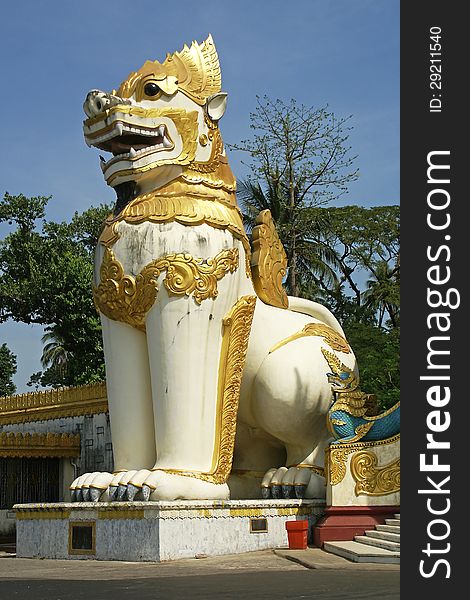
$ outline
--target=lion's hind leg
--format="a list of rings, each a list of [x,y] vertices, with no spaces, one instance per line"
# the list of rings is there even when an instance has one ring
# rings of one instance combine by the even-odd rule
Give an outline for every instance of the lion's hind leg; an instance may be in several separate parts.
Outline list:
[[[321,498],[325,496],[325,481],[323,476],[324,450],[331,436],[327,428],[326,416],[331,402],[332,395],[327,376],[328,366],[321,352],[322,339],[316,336],[305,336],[293,339],[289,343],[277,345],[264,359],[254,379],[252,391],[252,405],[253,417],[264,430],[283,445],[285,452],[285,462],[271,463],[262,480],[260,494],[266,498]]]

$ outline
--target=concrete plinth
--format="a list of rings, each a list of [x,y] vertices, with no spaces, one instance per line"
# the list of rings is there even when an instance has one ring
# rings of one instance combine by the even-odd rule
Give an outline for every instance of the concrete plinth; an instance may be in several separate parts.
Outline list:
[[[323,512],[326,504],[323,500],[234,500],[225,501],[118,502],[106,503],[60,503],[15,505],[17,524],[17,556],[35,558],[118,560],[127,561],[162,561],[193,557],[199,554],[214,555],[232,554],[287,546],[286,521],[304,519],[309,521],[309,536],[312,541],[313,527]]]

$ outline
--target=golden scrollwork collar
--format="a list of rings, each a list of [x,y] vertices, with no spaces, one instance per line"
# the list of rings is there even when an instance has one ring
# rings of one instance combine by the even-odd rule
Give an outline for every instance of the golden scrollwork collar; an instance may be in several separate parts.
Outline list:
[[[93,290],[94,301],[98,310],[111,319],[123,322],[144,331],[146,315],[155,302],[158,291],[158,279],[161,273],[167,273],[163,281],[169,295],[181,295],[192,296],[198,304],[209,298],[215,299],[218,295],[217,282],[227,274],[237,271],[239,260],[239,252],[237,248],[223,250],[213,258],[206,259],[196,258],[186,253],[170,254],[155,260],[144,267],[136,277],[125,274],[123,267],[110,248],[106,248],[100,271],[100,282]]]

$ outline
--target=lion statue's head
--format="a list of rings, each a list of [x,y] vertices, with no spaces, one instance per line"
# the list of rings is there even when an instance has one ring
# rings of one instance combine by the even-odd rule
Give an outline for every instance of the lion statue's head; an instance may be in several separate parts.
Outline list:
[[[84,110],[88,118],[84,121],[84,134],[86,143],[112,155],[108,160],[101,156],[101,166],[106,182],[116,190],[124,184],[138,187],[139,193],[159,187],[176,178],[188,167],[209,165],[224,152],[217,124],[225,110],[227,94],[221,91],[221,75],[218,57],[211,35],[201,45],[194,41],[190,47],[185,45],[182,51],[167,55],[163,63],[148,60],[138,71],[131,73],[118,89],[108,93],[95,89],[88,93],[84,105]]]

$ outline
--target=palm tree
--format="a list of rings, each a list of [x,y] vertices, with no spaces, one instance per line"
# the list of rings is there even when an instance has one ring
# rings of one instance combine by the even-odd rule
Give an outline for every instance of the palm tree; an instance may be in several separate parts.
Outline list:
[[[367,288],[364,293],[364,305],[376,311],[377,315],[378,326],[383,328],[383,324],[386,314],[392,328],[399,327],[399,307],[400,303],[399,290],[399,260],[393,269],[386,261],[380,261],[375,265],[373,278],[367,281]]]
[[[249,179],[241,182],[237,194],[241,205],[243,217],[248,231],[253,229],[257,215],[263,210],[269,209],[271,213],[288,258],[288,273],[286,285],[289,294],[298,296],[300,291],[312,290],[313,295],[337,285],[338,280],[334,269],[337,265],[336,253],[322,241],[321,234],[328,226],[327,212],[317,208],[305,205],[300,201],[293,204],[286,189],[279,178],[266,178],[266,189],[262,188],[260,184]]]
[[[71,353],[65,348],[64,338],[57,326],[53,325],[54,326],[45,328],[46,333],[42,336],[41,340],[44,345],[41,360],[42,369],[51,369],[56,372],[59,376],[63,377],[65,375],[70,358]]]

